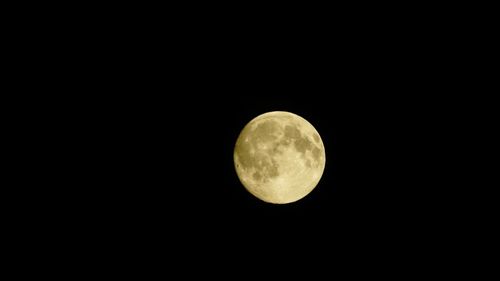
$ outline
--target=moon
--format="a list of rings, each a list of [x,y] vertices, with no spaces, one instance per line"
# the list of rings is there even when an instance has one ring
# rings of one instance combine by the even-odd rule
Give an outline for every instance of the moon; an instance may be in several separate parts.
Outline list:
[[[251,120],[242,130],[237,139],[234,150],[234,164],[239,180],[246,189],[256,197],[268,203],[285,204],[297,201],[309,194],[318,184],[324,171],[326,158],[324,145],[318,132],[307,120],[293,113],[282,111],[274,111],[262,114]]]

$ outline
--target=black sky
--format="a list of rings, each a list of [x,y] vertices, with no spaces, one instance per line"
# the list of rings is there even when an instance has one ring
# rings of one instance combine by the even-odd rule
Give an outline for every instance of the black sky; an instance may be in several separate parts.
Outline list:
[[[177,85],[173,94],[170,85],[160,84],[158,93],[137,95],[133,93],[111,101],[107,108],[112,107],[107,123],[102,129],[104,136],[97,165],[102,169],[95,192],[99,206],[96,215],[104,228],[110,228],[112,232],[126,229],[140,236],[149,235],[159,240],[162,235],[172,236],[200,247],[214,247],[215,240],[226,244],[233,239],[249,240],[271,245],[275,239],[284,243],[282,247],[291,241],[300,247],[334,247],[341,251],[361,247],[396,247],[401,239],[413,239],[425,234],[429,227],[439,227],[441,212],[435,202],[443,193],[431,179],[429,167],[434,165],[426,156],[428,147],[420,122],[424,121],[420,109],[421,103],[416,96],[386,89],[399,84],[376,73],[363,74],[344,80],[333,72],[320,79],[309,70],[312,66],[302,65],[294,70],[274,73],[272,79],[265,79],[258,75],[266,70],[255,66],[240,77],[203,75],[189,77],[185,84]],[[312,193],[298,202],[285,205],[275,205],[262,202],[246,191],[237,178],[233,164],[233,147],[240,131],[247,122],[259,114],[273,110],[289,111],[300,115],[312,123],[322,136],[326,150],[326,168],[320,183]]]
[[[459,3],[442,5],[362,3],[330,3],[326,6],[288,3],[257,5],[253,3],[199,3],[171,1],[145,4],[125,2],[93,5],[24,5],[7,23],[6,57],[4,95],[20,102],[4,101],[4,154],[14,154],[13,160],[5,157],[5,244],[15,250],[6,253],[7,260],[21,268],[16,273],[107,276],[142,279],[208,279],[226,277],[230,280],[302,278],[308,280],[338,279],[343,275],[359,279],[446,276],[471,271],[475,280],[493,260],[495,243],[484,238],[494,234],[495,210],[497,197],[487,194],[498,187],[482,178],[493,169],[494,152],[482,144],[492,140],[497,124],[489,125],[497,108],[485,95],[494,93],[484,81],[494,76],[494,58],[486,50],[493,47],[492,18]],[[310,194],[295,203],[280,205],[268,204],[252,196],[239,181],[233,165],[233,148],[241,129],[255,116],[274,110],[293,112],[307,119],[320,133],[326,152],[326,166],[320,182]],[[16,198],[9,196],[10,189],[21,195]],[[470,267],[476,261],[482,268]]]
[[[77,124],[83,133],[77,133],[82,167],[73,179],[81,187],[67,204],[80,206],[77,217],[87,223],[89,235],[119,251],[141,252],[142,247],[158,249],[166,253],[177,244],[185,249],[174,253],[194,252],[209,257],[222,249],[230,256],[307,249],[310,253],[323,251],[340,259],[350,259],[361,253],[375,260],[378,253],[390,253],[395,256],[424,251],[432,245],[448,245],[447,227],[457,222],[462,214],[454,200],[457,191],[445,183],[449,168],[442,163],[456,157],[451,147],[441,136],[458,125],[450,120],[457,111],[447,87],[458,79],[448,70],[457,64],[439,32],[418,35],[417,27],[343,21],[334,28],[277,30],[253,34],[250,27],[223,30],[203,25],[189,26],[158,36],[157,29],[123,29],[123,33],[102,31],[99,47],[91,44],[80,57],[83,75],[69,84],[81,94],[74,106],[65,110],[79,112]],[[273,110],[290,111],[307,119],[320,133],[326,149],[326,167],[320,183],[307,197],[295,203],[283,205],[266,204],[247,192],[238,180],[233,165],[233,147],[240,131],[246,123],[259,114]]]

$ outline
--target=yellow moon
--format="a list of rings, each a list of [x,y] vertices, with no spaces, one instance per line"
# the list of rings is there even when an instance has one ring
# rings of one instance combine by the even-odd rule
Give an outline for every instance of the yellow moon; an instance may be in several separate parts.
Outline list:
[[[293,113],[281,111],[273,111],[258,116],[251,120],[242,130],[236,142],[234,153],[234,163],[238,177],[245,188],[256,197],[268,203],[283,204],[294,202],[308,195],[318,184],[325,168],[325,149],[321,137],[314,127],[305,119]]]

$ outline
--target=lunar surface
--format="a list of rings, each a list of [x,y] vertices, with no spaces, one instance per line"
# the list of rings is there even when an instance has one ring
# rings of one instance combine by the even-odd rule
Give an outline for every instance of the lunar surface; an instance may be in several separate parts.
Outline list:
[[[293,113],[281,111],[275,111],[262,114],[251,120],[242,130],[236,142],[234,153],[234,163],[237,174],[244,187],[253,195],[266,202],[278,204],[284,204],[297,201],[309,194],[319,182],[325,167],[325,150],[321,137],[314,127],[305,119]]]

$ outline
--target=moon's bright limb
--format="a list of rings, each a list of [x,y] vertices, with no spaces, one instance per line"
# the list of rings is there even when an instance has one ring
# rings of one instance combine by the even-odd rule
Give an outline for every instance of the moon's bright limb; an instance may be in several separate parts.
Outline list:
[[[325,150],[321,137],[314,127],[305,119],[293,113],[281,111],[273,111],[258,116],[251,120],[242,130],[237,140],[234,151],[234,161],[237,174],[244,187],[252,194],[263,201],[271,203],[282,204],[294,202],[304,197],[314,189],[320,180],[325,167]]]

